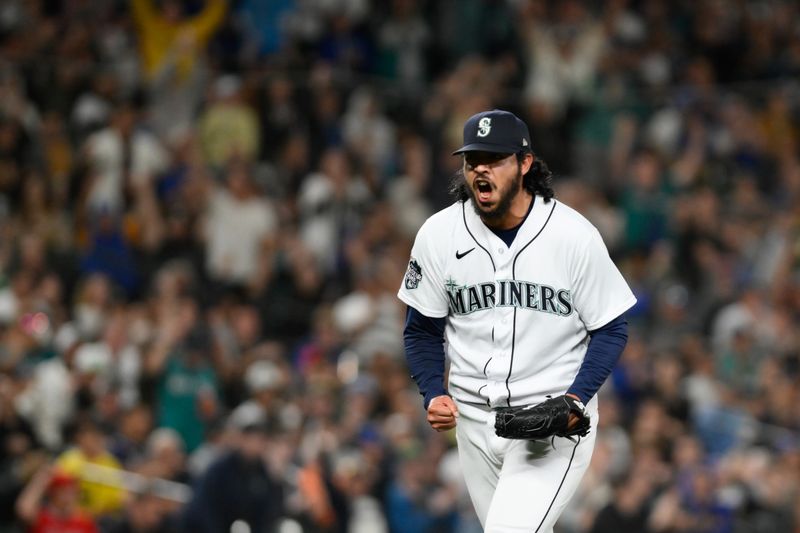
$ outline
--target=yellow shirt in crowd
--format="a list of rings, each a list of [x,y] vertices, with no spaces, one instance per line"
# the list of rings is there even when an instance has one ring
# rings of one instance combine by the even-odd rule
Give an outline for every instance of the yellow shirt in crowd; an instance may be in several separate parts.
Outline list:
[[[122,466],[113,455],[107,452],[90,459],[79,449],[73,448],[63,453],[56,461],[56,465],[66,472],[80,479],[81,497],[81,503],[83,508],[94,516],[115,513],[123,508],[126,495],[126,491],[122,489]]]
[[[140,34],[139,45],[145,74],[152,78],[159,70],[163,62],[180,37],[191,36],[195,50],[203,49],[223,20],[226,9],[226,0],[206,0],[206,4],[202,11],[177,23],[173,23],[165,19],[154,5],[153,0],[132,0],[133,15]],[[177,61],[178,72],[182,76],[188,74],[194,66],[195,54],[181,54]]]

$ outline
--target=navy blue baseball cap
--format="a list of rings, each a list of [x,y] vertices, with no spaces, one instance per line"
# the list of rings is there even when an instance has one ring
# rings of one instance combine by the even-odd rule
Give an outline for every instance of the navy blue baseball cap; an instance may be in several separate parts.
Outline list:
[[[452,154],[455,155],[471,151],[480,151],[511,154],[521,152],[531,152],[530,134],[527,125],[514,114],[503,110],[494,109],[473,115],[466,121],[463,131],[463,141],[464,145]]]

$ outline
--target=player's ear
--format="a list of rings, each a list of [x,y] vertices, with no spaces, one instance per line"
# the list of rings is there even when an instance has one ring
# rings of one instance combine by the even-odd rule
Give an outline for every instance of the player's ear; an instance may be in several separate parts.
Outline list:
[[[534,161],[535,161],[535,157],[532,153],[528,152],[524,152],[517,158],[520,162],[520,169],[523,176],[529,171],[532,166]]]

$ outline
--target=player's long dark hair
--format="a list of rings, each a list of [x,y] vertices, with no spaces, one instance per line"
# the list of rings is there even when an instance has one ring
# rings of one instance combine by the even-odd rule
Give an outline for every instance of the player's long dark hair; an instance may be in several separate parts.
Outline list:
[[[541,196],[547,204],[555,195],[552,185],[552,173],[545,162],[537,156],[534,161],[529,170],[523,177],[523,187],[532,194]],[[458,201],[464,202],[470,198],[462,166],[460,170],[455,173],[451,181],[450,190],[451,195]],[[518,163],[521,163],[524,158],[525,152],[516,153]]]

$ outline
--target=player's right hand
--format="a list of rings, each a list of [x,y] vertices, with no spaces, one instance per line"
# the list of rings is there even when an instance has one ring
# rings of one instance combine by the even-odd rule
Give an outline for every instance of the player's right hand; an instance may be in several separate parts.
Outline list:
[[[458,416],[458,410],[454,401],[449,395],[442,395],[434,398],[430,401],[427,411],[427,420],[433,429],[440,431],[446,431],[455,428]]]

